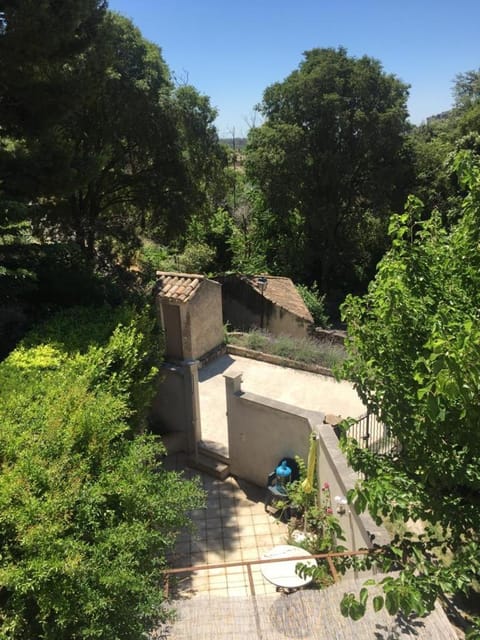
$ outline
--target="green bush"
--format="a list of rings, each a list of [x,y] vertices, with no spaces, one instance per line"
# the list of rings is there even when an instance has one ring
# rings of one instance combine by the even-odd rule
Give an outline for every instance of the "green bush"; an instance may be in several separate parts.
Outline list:
[[[254,350],[260,351],[264,351],[268,352],[270,341],[268,336],[265,332],[254,330],[247,334],[246,339],[246,344],[247,348]]]
[[[190,526],[188,511],[201,505],[203,493],[197,484],[162,468],[163,447],[150,435],[133,436],[152,390],[156,372],[151,356],[151,344],[156,338],[149,318],[125,309],[110,312],[109,327],[117,325],[109,337],[100,328],[106,310],[98,310],[98,322],[91,318],[92,346],[88,347],[88,326],[79,327],[78,317],[86,324],[87,313],[64,314],[31,335],[0,365],[0,458],[3,464],[0,479],[0,598],[1,602],[0,637],[14,640],[137,639],[155,623],[162,600],[162,574],[167,550],[171,548],[179,531]],[[47,339],[41,342],[42,330]]]
[[[296,285],[296,287],[302,298],[307,308],[310,312],[313,318],[315,325],[323,328],[327,328],[331,327],[329,318],[325,308],[325,294],[321,295],[317,284],[315,281],[311,287],[302,284]]]

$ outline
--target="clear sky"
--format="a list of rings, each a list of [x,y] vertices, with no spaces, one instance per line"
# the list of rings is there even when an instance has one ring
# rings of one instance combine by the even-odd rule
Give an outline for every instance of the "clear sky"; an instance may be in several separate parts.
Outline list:
[[[200,92],[209,96],[212,104],[219,112],[216,123],[221,137],[229,136],[234,128],[237,137],[245,136],[255,116],[254,107],[261,100],[264,89],[274,82],[281,81],[299,65],[304,51],[317,47],[345,47],[350,55],[359,57],[365,54],[380,60],[386,72],[394,74],[410,86],[409,112],[411,121],[417,124],[429,116],[449,109],[452,102],[452,83],[457,73],[480,68],[480,0],[244,0],[240,2],[224,0],[109,0],[109,8],[130,17],[145,37],[160,46],[165,60],[173,74],[182,82],[186,80]]]

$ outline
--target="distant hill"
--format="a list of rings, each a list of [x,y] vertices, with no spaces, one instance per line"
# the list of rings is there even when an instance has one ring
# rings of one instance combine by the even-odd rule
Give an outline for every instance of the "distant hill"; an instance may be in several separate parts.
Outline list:
[[[429,124],[432,122],[443,120],[446,120],[452,115],[453,111],[451,108],[450,110],[442,112],[438,114],[433,115],[426,118],[426,123]]]
[[[235,138],[235,146],[236,150],[243,150],[245,147],[247,142],[247,138]],[[220,143],[230,147],[234,149],[233,139],[231,138],[220,138]]]

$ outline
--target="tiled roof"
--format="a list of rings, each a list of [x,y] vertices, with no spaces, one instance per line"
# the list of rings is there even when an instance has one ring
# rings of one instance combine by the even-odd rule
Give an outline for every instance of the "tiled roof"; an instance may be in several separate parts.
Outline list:
[[[205,276],[197,274],[191,274],[171,272],[165,272],[157,271],[156,295],[160,298],[168,301],[185,303],[192,299],[198,290],[203,280],[206,280]]]
[[[277,276],[261,275],[262,276],[248,276],[247,280],[254,289],[260,293],[262,293],[257,281],[258,277],[266,278],[267,284],[263,294],[266,299],[305,320],[313,323],[313,319],[302,298],[298,292],[294,284],[290,278]]]

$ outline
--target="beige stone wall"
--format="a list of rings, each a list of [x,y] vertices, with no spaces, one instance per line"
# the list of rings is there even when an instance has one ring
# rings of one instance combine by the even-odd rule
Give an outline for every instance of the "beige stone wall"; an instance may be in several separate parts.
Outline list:
[[[150,427],[153,432],[162,436],[175,433],[180,433],[184,435],[182,450],[193,453],[201,436],[200,425],[200,416],[198,392],[198,361],[187,365],[165,365],[161,371],[162,379],[152,405],[149,418]]]
[[[150,416],[150,422],[154,431],[161,434],[162,433],[176,431],[186,431],[186,425],[189,421],[188,408],[185,404],[185,379],[183,367],[167,365],[161,369],[162,379],[152,405]]]
[[[335,496],[345,497],[348,490],[355,485],[356,477],[347,464],[331,426],[323,423],[324,414],[305,410],[241,390],[241,371],[230,371],[224,374],[226,385],[229,446],[231,473],[260,486],[266,486],[267,477],[282,458],[300,456],[307,462],[310,436],[313,431],[317,438],[317,475],[320,492],[324,482],[328,483],[332,500],[332,508],[336,511]],[[337,513],[347,540],[341,544],[352,550],[371,546],[370,533],[374,534],[378,543],[385,538],[386,534],[383,529],[376,526],[370,516],[356,514],[353,508],[347,505],[343,514]]]
[[[271,309],[265,323],[265,328],[274,335],[287,335],[300,338],[309,336],[311,324],[305,320],[291,313],[276,305],[271,305]]]
[[[311,323],[267,299],[263,297],[246,282],[237,277],[226,277],[223,283],[223,314],[224,322],[229,322],[235,330],[248,331],[254,327],[259,328],[261,327],[275,335],[288,335],[296,337],[308,336],[311,329]]]
[[[225,376],[226,381],[229,451],[231,473],[247,480],[259,486],[266,486],[267,476],[278,464],[282,458],[298,455],[304,458],[308,455],[309,437],[311,430],[309,419],[311,412],[301,410],[286,404],[249,393],[239,392],[241,374],[229,371]],[[318,414],[319,420],[323,419],[322,415]]]
[[[189,343],[185,345],[185,357],[189,359],[198,359],[224,342],[222,308],[221,285],[211,281],[205,281],[198,292],[187,306],[184,327],[184,335],[191,335]]]

